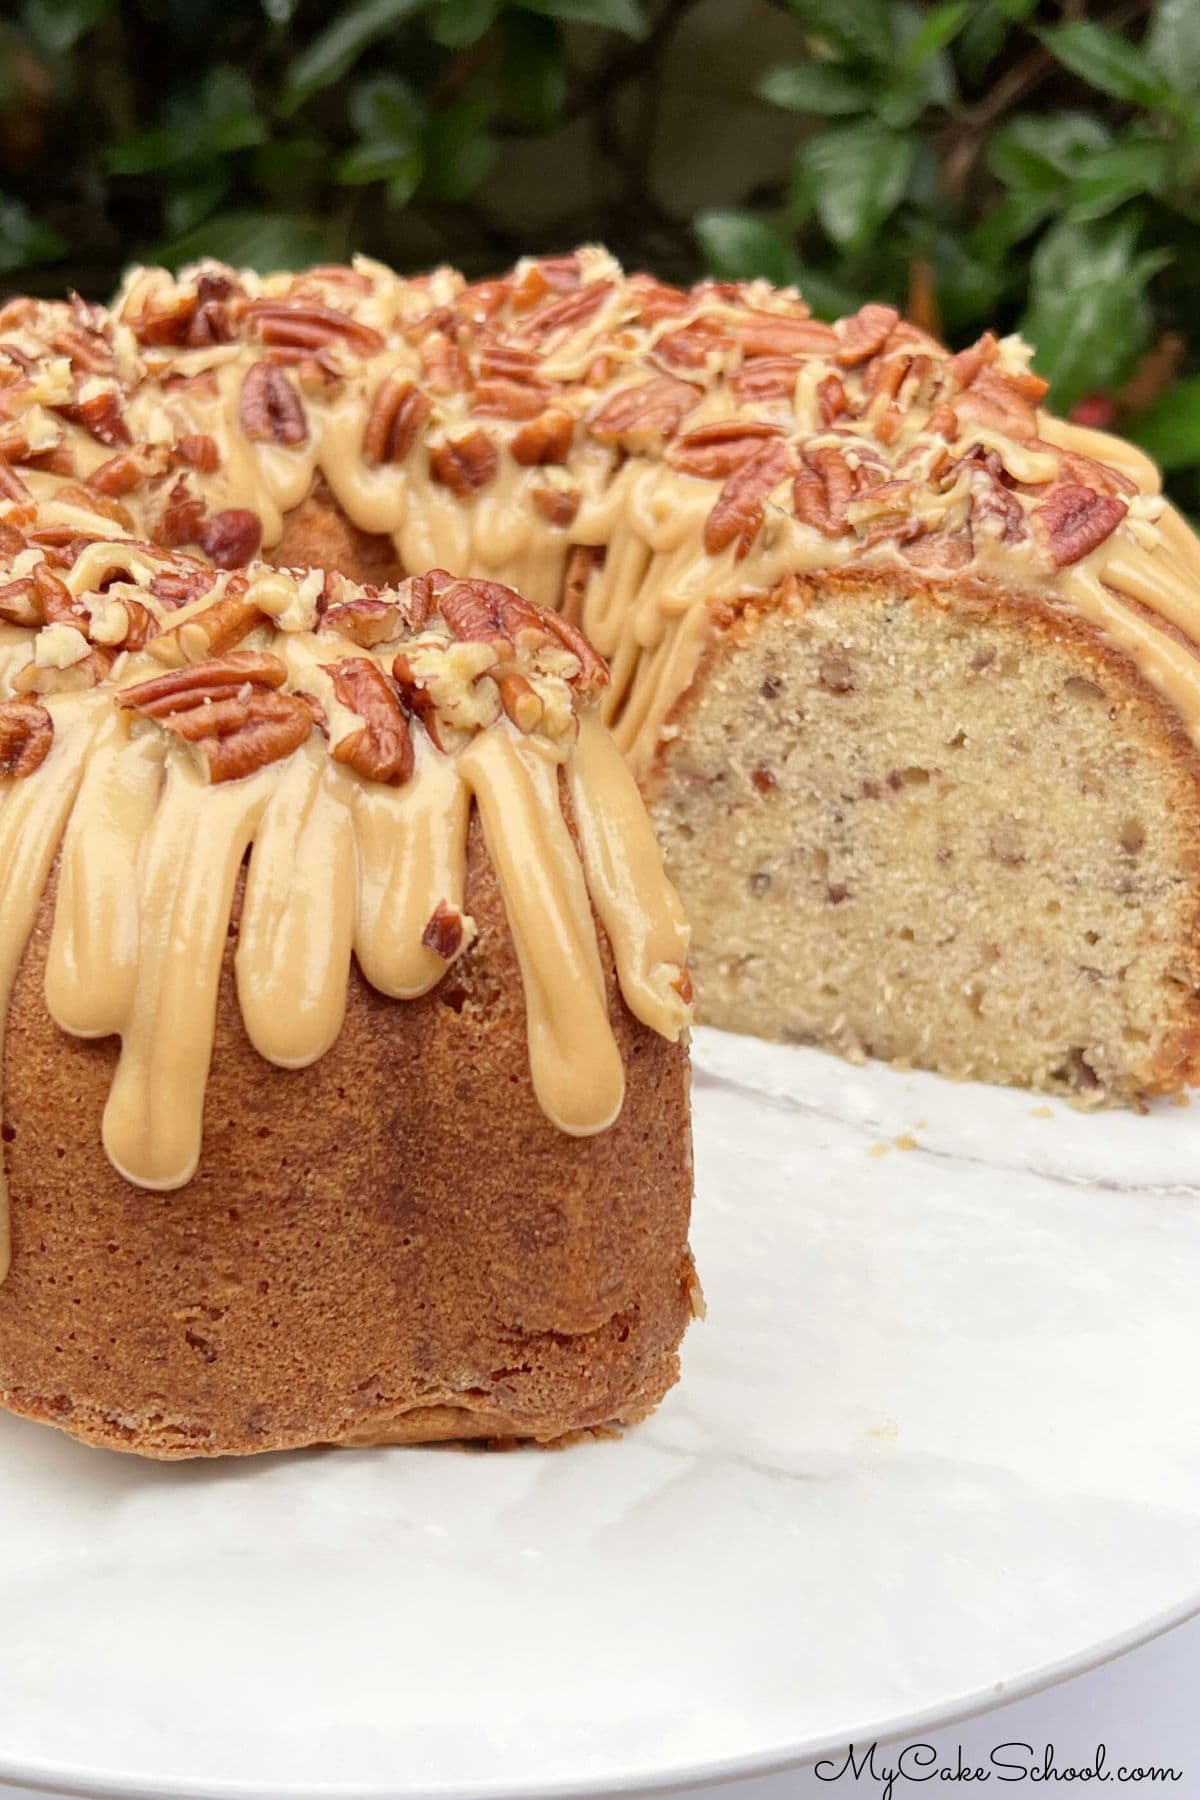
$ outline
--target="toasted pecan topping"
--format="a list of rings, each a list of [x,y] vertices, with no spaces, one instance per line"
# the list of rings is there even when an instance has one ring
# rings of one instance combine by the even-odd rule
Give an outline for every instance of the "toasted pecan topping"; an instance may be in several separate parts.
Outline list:
[[[840,335],[835,334],[836,360],[842,367],[851,367],[868,360],[883,348],[900,318],[896,308],[869,302],[842,322]]]
[[[401,607],[378,596],[369,596],[332,605],[326,609],[321,622],[321,631],[332,632],[348,637],[362,648],[372,648],[399,636],[405,623]]]
[[[1128,510],[1125,503],[1111,495],[1101,494],[1083,486],[1067,483],[1058,487],[1044,504],[1034,509],[1033,517],[1039,530],[1045,536],[1053,561],[1060,566],[1073,564],[1100,544],[1113,532]]]
[[[294,446],[307,442],[308,432],[302,401],[284,371],[270,361],[251,364],[243,380],[239,405],[240,420],[246,436],[251,439]]]
[[[478,641],[492,644],[503,661],[512,655],[518,644],[533,645],[555,641],[572,654],[579,663],[579,671],[571,684],[589,692],[608,684],[608,667],[581,632],[560,615],[531,601],[503,584],[482,580],[451,580],[436,597],[442,618],[454,636],[465,641]],[[444,576],[444,571],[435,571],[433,575]]]
[[[345,312],[322,305],[286,300],[265,299],[251,302],[245,309],[245,316],[266,345],[317,350],[341,338],[361,355],[370,355],[383,349],[384,341],[379,332]]]
[[[333,748],[333,757],[367,779],[398,787],[410,778],[414,765],[414,753],[408,725],[392,684],[376,663],[365,658],[349,658],[330,666],[329,672],[337,698],[363,721],[361,728],[342,738]]]
[[[848,530],[846,508],[858,491],[860,483],[858,471],[851,467],[843,450],[827,446],[806,450],[793,484],[793,497],[796,516],[826,535],[837,536]]]
[[[798,318],[778,313],[750,312],[737,328],[738,338],[746,358],[830,354],[837,350],[839,341],[832,326],[810,318]]]
[[[163,632],[153,641],[152,653],[162,655],[165,661],[175,652],[186,661],[203,662],[207,659],[231,651],[263,622],[264,616],[259,606],[240,589],[227,593],[197,614]]]
[[[269,653],[234,651],[206,661],[189,664],[120,690],[115,697],[115,704],[122,710],[136,710],[152,717],[160,717],[225,696],[245,685],[274,689],[282,687],[288,672],[281,659]]]
[[[733,543],[737,544],[736,555],[738,561],[747,555],[763,523],[766,496],[786,478],[792,467],[792,456],[789,446],[780,440],[767,443],[730,475],[725,482],[705,525],[705,548],[714,556]]]
[[[550,524],[565,528],[573,522],[581,505],[582,495],[578,489],[562,489],[550,487],[539,487],[530,490],[530,498],[537,511]]]
[[[566,462],[574,437],[574,418],[563,408],[550,408],[531,420],[514,434],[509,446],[512,456],[518,463],[528,466],[559,464]]]
[[[442,900],[438,904],[422,934],[422,944],[448,963],[459,954],[464,942],[464,921],[461,911]]]
[[[686,414],[698,405],[702,397],[702,389],[671,376],[661,376],[618,391],[593,412],[588,422],[591,434],[601,442],[614,444],[629,450],[648,449],[674,435]]]
[[[401,462],[407,457],[432,410],[432,400],[412,381],[392,371],[378,386],[364,430],[363,455],[369,466]]]
[[[196,541],[216,568],[228,570],[244,567],[255,557],[260,547],[262,531],[260,517],[246,508],[230,508],[210,516],[199,526]]]
[[[469,497],[487,485],[495,476],[498,466],[498,453],[495,443],[486,431],[477,429],[461,437],[429,446],[429,464],[432,478],[461,498]]]
[[[38,769],[45,760],[51,748],[54,732],[53,718],[44,704],[36,697],[23,695],[0,704],[0,779],[27,777]]]
[[[81,426],[100,442],[112,448],[127,446],[132,442],[131,434],[124,418],[119,398],[114,390],[106,390],[79,402],[59,405],[55,409],[62,417]]]
[[[666,461],[680,472],[710,479],[723,480],[760,450],[765,441],[782,435],[782,426],[765,420],[737,419],[711,424],[680,436],[668,447]]]

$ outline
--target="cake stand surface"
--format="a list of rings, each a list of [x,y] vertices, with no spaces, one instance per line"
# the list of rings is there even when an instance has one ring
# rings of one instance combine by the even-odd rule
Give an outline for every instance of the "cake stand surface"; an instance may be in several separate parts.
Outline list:
[[[1200,1106],[1086,1116],[1024,1094],[967,1086],[701,1031],[697,1036],[695,1245],[710,1309],[686,1340],[684,1381],[653,1419],[622,1437],[557,1452],[335,1451],[203,1465],[160,1465],[94,1451],[26,1422],[0,1420],[0,1780],[66,1792],[138,1796],[525,1796],[660,1788],[785,1767],[837,1746],[933,1726],[1083,1669],[1200,1608]]]

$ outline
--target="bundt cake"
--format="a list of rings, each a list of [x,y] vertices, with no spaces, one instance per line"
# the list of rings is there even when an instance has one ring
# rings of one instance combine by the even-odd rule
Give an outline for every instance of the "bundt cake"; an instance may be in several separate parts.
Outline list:
[[[644,1415],[676,1378],[678,1343],[697,1296],[689,1253],[686,928],[634,782],[597,714],[606,668],[575,628],[498,583],[458,580],[439,570],[387,589],[312,570],[222,569],[141,536],[123,502],[83,481],[36,476],[0,523],[0,1015],[5,1017],[3,1147],[11,1205],[12,1265],[0,1289],[0,1401],[98,1444],[165,1457],[470,1436],[547,1439]]]

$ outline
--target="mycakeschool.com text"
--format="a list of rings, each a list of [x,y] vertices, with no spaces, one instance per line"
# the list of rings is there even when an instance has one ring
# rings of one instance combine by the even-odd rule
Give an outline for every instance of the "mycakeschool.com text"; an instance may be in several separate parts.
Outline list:
[[[1183,1769],[1131,1755],[1118,1756],[1101,1742],[1087,1760],[1062,1756],[1051,1742],[1038,1745],[1014,1741],[996,1745],[981,1761],[978,1752],[967,1758],[960,1745],[951,1750],[924,1743],[854,1746],[819,1761],[813,1769],[817,1779],[832,1786],[866,1793],[879,1800],[898,1800],[933,1782],[943,1793],[949,1785],[1020,1784],[1047,1788],[1096,1784],[1168,1787],[1183,1780]]]

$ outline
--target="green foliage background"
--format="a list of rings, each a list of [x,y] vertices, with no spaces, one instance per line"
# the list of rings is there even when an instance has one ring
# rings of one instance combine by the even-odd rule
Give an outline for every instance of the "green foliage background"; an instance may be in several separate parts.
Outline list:
[[[108,293],[130,259],[186,260],[204,252],[267,269],[366,251],[408,269],[448,258],[479,274],[520,254],[601,238],[629,263],[681,280],[702,271],[798,282],[817,312],[830,316],[870,298],[892,298],[958,343],[992,323],[1030,336],[1057,408],[1135,435],[1166,465],[1185,505],[1200,496],[1200,0],[1094,6],[1015,0],[357,0],[339,7],[309,0],[20,0],[0,17],[0,285],[12,291]],[[721,78],[666,120],[676,50],[699,25]],[[732,197],[722,108],[765,153]],[[533,169],[537,202],[523,225],[507,203],[515,171]],[[720,204],[674,205],[668,189],[685,168],[689,195]]]

